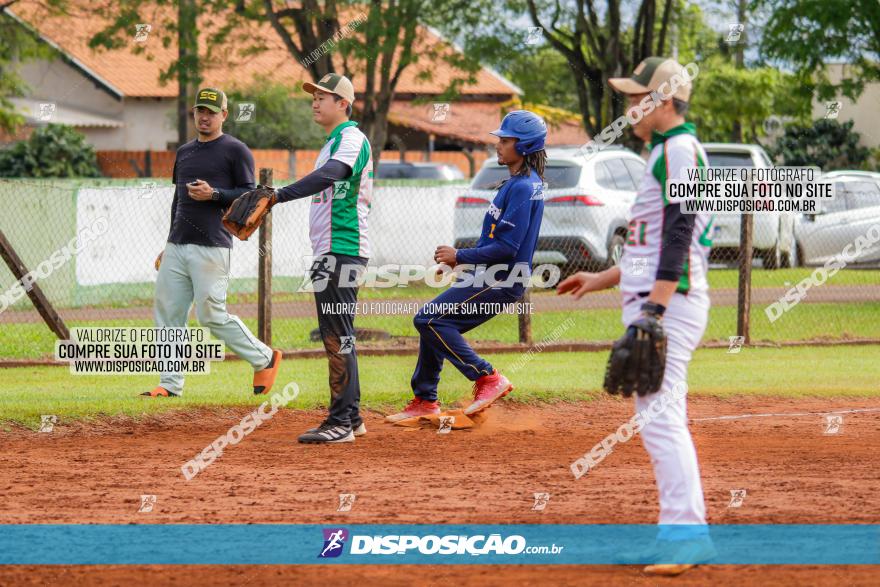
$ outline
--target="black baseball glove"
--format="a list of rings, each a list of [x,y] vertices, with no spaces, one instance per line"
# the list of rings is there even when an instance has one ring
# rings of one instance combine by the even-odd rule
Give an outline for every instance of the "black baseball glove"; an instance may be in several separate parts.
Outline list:
[[[664,377],[667,342],[661,321],[664,306],[647,301],[642,307],[643,316],[629,326],[623,336],[614,343],[606,369],[604,387],[607,392],[615,395],[621,392],[624,397],[630,397],[634,391],[642,396],[659,391]]]

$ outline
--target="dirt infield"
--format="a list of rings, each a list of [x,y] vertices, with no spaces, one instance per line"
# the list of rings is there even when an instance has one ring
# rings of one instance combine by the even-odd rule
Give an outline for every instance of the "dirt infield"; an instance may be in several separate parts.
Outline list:
[[[629,402],[602,399],[595,402],[534,407],[504,405],[492,409],[487,423],[477,430],[446,433],[386,426],[375,413],[367,418],[368,435],[346,446],[304,446],[295,444],[295,435],[319,421],[321,413],[284,410],[224,454],[191,482],[185,481],[179,467],[246,414],[248,409],[172,413],[139,421],[116,419],[58,427],[50,434],[18,430],[0,434],[0,454],[6,473],[0,485],[0,523],[306,523],[329,524],[396,523],[651,523],[657,518],[656,496],[649,460],[638,437],[618,448],[582,480],[574,480],[568,465],[632,415]],[[700,459],[710,523],[876,523],[880,518],[880,468],[876,449],[880,444],[880,399],[730,399],[694,398],[690,405],[691,425]],[[306,584],[363,585],[457,584],[504,585],[544,582],[555,585],[752,585],[876,585],[876,567],[763,567],[705,566],[674,580],[642,576],[637,567],[564,566],[300,567],[136,567],[108,567],[0,567],[0,584],[159,584],[224,585]],[[825,413],[846,410],[839,433],[827,434]],[[336,512],[340,492],[357,495],[351,512]],[[552,494],[545,511],[532,511],[534,491]],[[158,496],[153,513],[138,513],[142,494]],[[748,491],[741,507],[729,507],[732,489]],[[777,414],[744,418],[706,419],[747,414]]]

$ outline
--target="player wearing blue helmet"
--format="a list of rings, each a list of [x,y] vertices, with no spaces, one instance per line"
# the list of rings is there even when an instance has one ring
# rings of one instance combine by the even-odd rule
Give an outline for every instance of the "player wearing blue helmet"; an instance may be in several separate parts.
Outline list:
[[[420,335],[419,357],[411,382],[414,398],[401,412],[387,416],[386,421],[395,422],[413,417],[440,413],[437,390],[444,361],[448,360],[467,378],[473,382],[473,401],[463,412],[474,415],[514,389],[510,382],[472,349],[462,335],[497,315],[505,305],[521,300],[531,273],[531,262],[537,243],[543,212],[543,177],[546,160],[544,145],[547,134],[546,124],[540,117],[529,111],[519,110],[508,113],[497,130],[491,132],[498,140],[496,151],[498,164],[508,166],[510,176],[500,186],[484,217],[481,235],[475,247],[457,250],[449,245],[436,248],[434,259],[437,263],[451,267],[460,266],[456,281],[445,291],[421,309],[414,319],[414,324]]]

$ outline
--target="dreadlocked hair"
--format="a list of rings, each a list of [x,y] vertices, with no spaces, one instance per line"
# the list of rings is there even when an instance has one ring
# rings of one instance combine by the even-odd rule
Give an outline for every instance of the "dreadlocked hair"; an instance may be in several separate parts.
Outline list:
[[[519,175],[528,176],[533,168],[537,174],[543,181],[545,168],[547,157],[546,151],[543,149],[536,152],[528,154],[524,156],[524,162],[517,173]]]

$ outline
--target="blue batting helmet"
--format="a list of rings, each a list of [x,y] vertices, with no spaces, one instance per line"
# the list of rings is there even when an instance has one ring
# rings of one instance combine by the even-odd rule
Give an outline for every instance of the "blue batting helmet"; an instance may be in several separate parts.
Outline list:
[[[508,113],[501,122],[500,128],[490,133],[496,136],[517,138],[516,149],[519,154],[524,156],[544,149],[545,140],[547,135],[547,128],[544,120],[532,112],[525,110],[517,110]]]

